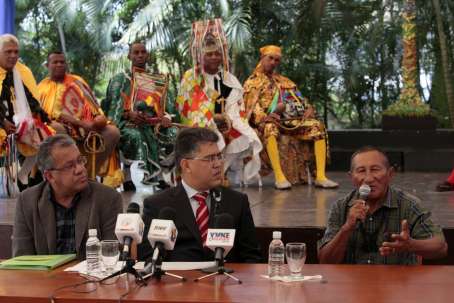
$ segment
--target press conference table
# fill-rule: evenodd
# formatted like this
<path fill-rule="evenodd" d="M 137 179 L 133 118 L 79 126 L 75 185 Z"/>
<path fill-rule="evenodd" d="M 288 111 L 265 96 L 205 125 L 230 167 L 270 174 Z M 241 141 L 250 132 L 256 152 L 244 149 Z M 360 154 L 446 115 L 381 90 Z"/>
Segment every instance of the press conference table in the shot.
<path fill-rule="evenodd" d="M 187 277 L 189 281 L 181 282 L 169 277 L 163 277 L 162 281 L 149 281 L 148 286 L 136 289 L 132 278 L 129 283 L 131 292 L 121 302 L 252 302 L 256 303 L 275 302 L 359 302 L 363 303 L 384 302 L 427 302 L 431 303 L 442 302 L 454 302 L 454 266 L 393 266 L 305 265 L 303 272 L 308 275 L 322 274 L 324 278 L 323 282 L 317 281 L 298 282 L 289 284 L 268 280 L 259 276 L 266 271 L 266 264 L 228 264 L 235 270 L 234 274 L 242 280 L 243 285 L 222 276 L 193 283 L 193 279 L 201 275 L 198 271 L 177 272 Z M 0 270 L 0 302 L 50 302 L 49 298 L 56 288 L 84 281 L 78 274 L 65 272 L 60 268 L 51 272 Z M 119 297 L 126 292 L 126 279 L 122 278 L 114 285 L 98 285 L 96 291 L 89 293 L 78 293 L 67 289 L 56 292 L 55 302 L 118 302 Z"/>

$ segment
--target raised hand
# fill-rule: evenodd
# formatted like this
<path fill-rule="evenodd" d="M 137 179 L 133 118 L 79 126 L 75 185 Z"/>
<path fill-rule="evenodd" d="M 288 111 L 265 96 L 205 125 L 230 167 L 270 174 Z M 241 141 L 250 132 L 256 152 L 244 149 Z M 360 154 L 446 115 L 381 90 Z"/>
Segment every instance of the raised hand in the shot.
<path fill-rule="evenodd" d="M 383 242 L 382 246 L 380 247 L 379 251 L 382 256 L 386 256 L 403 252 L 410 252 L 410 243 L 411 241 L 409 227 L 407 220 L 403 220 L 401 223 L 401 232 L 398 234 L 392 234 L 391 236 L 392 242 Z"/>

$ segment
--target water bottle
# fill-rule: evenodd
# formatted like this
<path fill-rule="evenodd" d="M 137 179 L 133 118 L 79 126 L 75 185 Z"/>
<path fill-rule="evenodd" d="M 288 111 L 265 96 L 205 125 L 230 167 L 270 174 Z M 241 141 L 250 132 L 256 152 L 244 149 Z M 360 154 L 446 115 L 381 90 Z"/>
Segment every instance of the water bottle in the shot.
<path fill-rule="evenodd" d="M 283 243 L 281 240 L 281 231 L 273 231 L 273 239 L 270 244 L 269 247 L 268 271 L 268 275 L 271 279 L 279 277 L 283 275 L 284 266 L 285 262 L 285 248 Z"/>
<path fill-rule="evenodd" d="M 89 229 L 89 236 L 86 243 L 86 256 L 87 272 L 89 275 L 95 273 L 97 273 L 101 271 L 100 265 L 101 245 L 100 241 L 97 237 L 97 230 L 95 229 Z"/>

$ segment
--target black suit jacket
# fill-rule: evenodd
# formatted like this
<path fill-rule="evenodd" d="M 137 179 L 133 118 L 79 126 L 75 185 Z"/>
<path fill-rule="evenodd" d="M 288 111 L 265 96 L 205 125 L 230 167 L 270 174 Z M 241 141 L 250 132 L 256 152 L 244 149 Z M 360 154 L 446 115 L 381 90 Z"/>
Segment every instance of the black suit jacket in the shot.
<path fill-rule="evenodd" d="M 185 190 L 180 182 L 177 187 L 171 188 L 146 198 L 144 201 L 143 218 L 145 225 L 145 229 L 143 242 L 138 247 L 138 256 L 140 260 L 147 260 L 152 254 L 152 249 L 147 238 L 148 233 L 152 219 L 157 218 L 161 209 L 165 207 L 172 207 L 176 212 L 176 222 L 174 222 L 178 231 L 178 235 L 175 246 L 173 251 L 169 252 L 165 260 L 168 261 L 210 261 L 214 260 L 214 255 L 212 251 L 203 247 L 202 242 L 194 214 Z M 228 262 L 243 263 L 241 262 L 254 263 L 258 263 L 262 261 L 262 257 L 258 245 L 254 223 L 250 209 L 247 195 L 225 188 L 218 188 L 222 198 L 216 200 L 211 192 L 211 201 L 209 227 L 213 226 L 215 214 L 229 213 L 233 218 L 236 231 L 234 245 L 232 249 L 226 257 Z"/>

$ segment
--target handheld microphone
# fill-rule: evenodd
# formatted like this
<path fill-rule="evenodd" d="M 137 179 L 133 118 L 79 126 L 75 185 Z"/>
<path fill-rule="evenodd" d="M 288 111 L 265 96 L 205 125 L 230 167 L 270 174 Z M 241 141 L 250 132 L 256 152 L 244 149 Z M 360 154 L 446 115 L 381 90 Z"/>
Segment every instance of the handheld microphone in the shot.
<path fill-rule="evenodd" d="M 364 200 L 366 200 L 371 191 L 371 190 L 370 186 L 366 184 L 362 184 L 359 189 L 358 191 L 359 193 L 359 199 Z"/>
<path fill-rule="evenodd" d="M 148 235 L 148 239 L 152 247 L 154 247 L 153 254 L 151 260 L 145 267 L 143 271 L 144 275 L 147 275 L 154 272 L 156 266 L 160 266 L 165 256 L 166 251 L 175 249 L 174 248 L 178 232 L 174 223 L 176 216 L 176 212 L 173 208 L 167 207 L 162 208 L 158 214 L 159 219 L 154 219 L 152 220 Z"/>
<path fill-rule="evenodd" d="M 136 202 L 131 202 L 128 207 L 126 213 L 120 214 L 118 215 L 115 228 L 115 233 L 117 238 L 122 245 L 123 243 L 123 250 L 121 254 L 121 259 L 126 260 L 130 255 L 130 247 L 133 240 L 135 240 L 137 244 L 141 244 L 144 230 L 144 224 L 142 219 L 140 215 L 140 207 Z"/>
<path fill-rule="evenodd" d="M 370 193 L 371 191 L 371 190 L 370 186 L 366 184 L 362 184 L 358 190 L 359 195 L 359 199 L 360 199 L 365 201 Z M 357 219 L 356 225 L 356 229 L 359 229 L 361 224 L 361 220 L 359 219 Z"/>
<path fill-rule="evenodd" d="M 235 237 L 234 220 L 231 215 L 226 213 L 222 213 L 214 218 L 214 229 L 208 229 L 206 244 L 206 248 L 207 247 L 215 252 L 215 260 L 219 266 L 223 266 L 224 258 L 230 251 L 233 246 Z"/>

